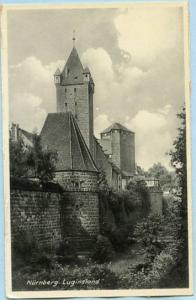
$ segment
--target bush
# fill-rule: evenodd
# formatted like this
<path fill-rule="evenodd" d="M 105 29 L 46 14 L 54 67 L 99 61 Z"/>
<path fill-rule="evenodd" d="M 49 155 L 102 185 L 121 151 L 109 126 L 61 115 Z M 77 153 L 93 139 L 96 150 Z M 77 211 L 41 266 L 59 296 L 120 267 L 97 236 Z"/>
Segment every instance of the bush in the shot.
<path fill-rule="evenodd" d="M 77 262 L 77 257 L 76 248 L 73 242 L 66 238 L 61 242 L 59 246 L 56 250 L 57 259 L 59 263 L 64 264 L 66 263 L 71 264 Z"/>
<path fill-rule="evenodd" d="M 32 259 L 33 254 L 37 252 L 38 250 L 38 248 L 34 238 L 31 232 L 22 230 L 19 230 L 16 235 L 13 236 L 12 241 L 12 265 L 13 269 L 24 265 Z"/>
<path fill-rule="evenodd" d="M 146 266 L 145 267 L 145 263 L 138 271 L 137 266 L 134 270 L 132 269 L 126 274 L 124 274 L 120 275 L 119 283 L 122 289 L 123 288 L 135 288 L 139 289 L 158 288 L 163 287 L 162 283 L 164 278 L 169 276 L 170 273 L 172 269 L 176 264 L 177 260 L 176 255 L 176 246 L 174 245 L 171 247 L 169 247 L 164 250 L 160 252 L 160 254 L 155 257 L 154 261 L 153 261 Z M 165 288 L 167 287 L 166 285 Z"/>
<path fill-rule="evenodd" d="M 126 224 L 128 225 L 123 225 L 118 228 L 116 228 L 112 230 L 108 233 L 108 236 L 115 250 L 116 251 L 120 252 L 125 250 L 128 245 L 130 244 L 129 240 L 133 233 L 133 228 L 134 228 L 132 224 Z"/>
<path fill-rule="evenodd" d="M 54 269 L 49 270 L 44 268 L 38 272 L 32 274 L 29 269 L 22 269 L 19 271 L 13 273 L 13 290 L 77 290 L 84 290 L 91 289 L 89 290 L 98 289 L 113 289 L 118 288 L 118 278 L 112 271 L 108 269 L 107 265 L 88 265 L 85 267 L 71 266 L 67 266 L 63 267 L 60 264 L 56 263 L 53 268 Z M 27 284 L 29 279 L 33 282 L 41 282 L 45 284 L 31 285 Z"/>
<path fill-rule="evenodd" d="M 98 263 L 104 263 L 112 260 L 114 256 L 114 251 L 111 243 L 108 238 L 102 235 L 99 235 L 95 244 L 95 247 L 93 252 L 92 259 Z"/>

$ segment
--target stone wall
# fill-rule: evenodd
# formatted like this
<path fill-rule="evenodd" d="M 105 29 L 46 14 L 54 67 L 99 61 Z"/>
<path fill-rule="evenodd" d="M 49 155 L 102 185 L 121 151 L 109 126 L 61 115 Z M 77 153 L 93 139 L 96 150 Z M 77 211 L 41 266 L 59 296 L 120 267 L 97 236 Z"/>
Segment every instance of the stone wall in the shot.
<path fill-rule="evenodd" d="M 97 172 L 85 171 L 73 171 L 69 170 L 71 171 L 63 171 L 55 172 L 55 178 L 58 183 L 61 186 L 67 191 L 71 191 L 92 192 L 97 192 Z"/>
<path fill-rule="evenodd" d="M 120 140 L 120 149 L 121 167 L 122 171 L 126 171 L 126 172 L 134 174 L 135 172 L 135 137 L 134 133 L 126 131 L 121 131 Z"/>
<path fill-rule="evenodd" d="M 17 236 L 18 232 L 25 232 L 33 236 L 40 247 L 55 247 L 67 238 L 71 239 L 78 243 L 75 244 L 77 250 L 84 250 L 89 248 L 99 232 L 99 206 L 97 190 L 97 173 L 89 172 L 69 172 L 57 172 L 56 177 L 59 183 L 64 187 L 64 191 L 58 192 L 48 192 L 41 190 L 29 190 L 11 188 L 11 224 L 12 236 L 13 238 Z"/>
<path fill-rule="evenodd" d="M 38 191 L 32 191 L 13 189 L 10 193 L 11 226 L 12 238 L 16 237 L 20 232 L 24 232 L 32 236 L 33 236 L 39 247 L 46 246 L 52 247 L 60 242 L 62 238 L 61 231 L 61 219 L 60 208 L 59 204 L 61 199 L 61 195 L 57 193 L 44 192 Z"/>
<path fill-rule="evenodd" d="M 112 186 L 112 167 L 111 163 L 110 163 L 108 158 L 105 154 L 101 146 L 98 141 L 94 137 L 94 144 L 95 158 L 95 162 L 98 169 L 99 170 L 104 172 L 106 176 L 107 181 L 110 186 Z"/>
<path fill-rule="evenodd" d="M 67 86 L 61 85 L 56 85 L 57 108 L 57 112 L 62 112 L 71 111 L 76 120 L 81 132 L 84 139 L 91 153 L 93 154 L 93 91 L 89 87 L 89 83 L 79 84 L 65 85 Z"/>

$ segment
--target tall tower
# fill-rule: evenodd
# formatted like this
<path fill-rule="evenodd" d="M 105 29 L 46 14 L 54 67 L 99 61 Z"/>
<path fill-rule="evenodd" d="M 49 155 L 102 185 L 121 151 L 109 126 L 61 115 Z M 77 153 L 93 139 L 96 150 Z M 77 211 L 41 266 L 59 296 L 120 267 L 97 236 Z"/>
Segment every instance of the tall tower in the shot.
<path fill-rule="evenodd" d="M 118 123 L 114 123 L 109 127 L 104 130 L 101 134 L 101 138 L 99 141 L 105 153 L 109 156 L 113 163 L 117 165 L 121 170 L 127 173 L 127 175 L 133 175 L 135 172 L 135 136 L 134 132 L 131 131 L 122 125 Z"/>
<path fill-rule="evenodd" d="M 74 43 L 73 48 L 67 61 L 62 72 L 58 68 L 54 75 L 54 82 L 56 86 L 57 112 L 62 112 L 71 111 L 77 122 L 84 139 L 92 155 L 93 155 L 93 143 L 94 145 L 93 136 L 94 131 L 93 128 L 93 105 L 94 83 L 90 72 L 88 67 L 84 68 L 83 67 L 76 49 L 75 46 L 75 38 L 73 38 Z"/>

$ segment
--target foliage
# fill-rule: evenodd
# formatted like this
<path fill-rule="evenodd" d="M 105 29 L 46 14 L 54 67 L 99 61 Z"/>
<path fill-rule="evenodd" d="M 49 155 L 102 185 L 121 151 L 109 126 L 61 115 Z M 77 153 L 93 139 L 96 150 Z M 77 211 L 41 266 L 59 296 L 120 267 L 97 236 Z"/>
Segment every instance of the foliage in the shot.
<path fill-rule="evenodd" d="M 181 123 L 178 129 L 178 135 L 174 141 L 173 146 L 174 146 L 172 150 L 170 151 L 171 163 L 175 170 L 178 180 L 179 188 L 178 193 L 177 195 L 181 198 L 182 202 L 182 207 L 181 212 L 184 217 L 186 217 L 187 213 L 187 174 L 186 153 L 186 115 L 185 108 L 184 106 L 181 113 L 177 114 L 178 118 Z"/>
<path fill-rule="evenodd" d="M 26 146 L 21 138 L 18 139 L 18 141 L 12 141 L 10 138 L 10 172 L 11 176 L 18 177 L 34 177 L 39 178 L 42 182 L 46 182 L 53 179 L 55 168 L 55 164 L 57 161 L 57 153 L 47 150 L 43 150 L 41 143 L 40 136 L 34 133 L 33 138 L 33 146 Z"/>
<path fill-rule="evenodd" d="M 160 252 L 160 254 L 156 256 L 156 257 L 148 269 L 148 272 L 146 272 L 145 268 L 143 268 L 137 272 L 137 271 L 133 269 L 129 269 L 131 270 L 125 274 L 121 274 L 120 277 L 120 284 L 121 288 L 138 288 L 136 289 L 160 288 L 163 278 L 169 274 L 173 266 L 175 265 L 176 261 L 175 252 L 176 254 L 176 248 L 174 245 L 172 249 L 169 254 L 167 249 L 166 249 Z"/>
<path fill-rule="evenodd" d="M 36 177 L 40 179 L 41 181 L 46 182 L 53 179 L 54 175 L 55 168 L 55 164 L 57 161 L 57 153 L 47 150 L 43 150 L 42 148 L 40 136 L 36 134 L 34 134 L 33 139 L 33 147 L 29 147 L 28 155 L 27 160 L 27 164 L 31 169 Z"/>
<path fill-rule="evenodd" d="M 158 215 L 149 215 L 149 216 L 140 222 L 137 223 L 135 227 L 134 234 L 134 235 L 137 239 L 138 243 L 142 243 L 140 244 L 145 248 L 146 258 L 151 260 L 151 261 L 156 257 L 154 256 L 158 255 L 165 246 L 165 241 L 160 238 L 161 233 L 164 231 L 164 227 L 165 225 L 164 220 L 165 219 Z"/>
<path fill-rule="evenodd" d="M 163 187 L 166 183 L 166 185 L 169 184 L 171 185 L 172 181 L 172 173 L 167 170 L 160 162 L 153 164 L 153 166 L 148 170 L 147 175 L 148 176 L 159 180 L 160 184 Z"/>
<path fill-rule="evenodd" d="M 52 269 L 43 268 L 38 272 L 33 272 L 30 266 L 27 268 L 15 271 L 13 274 L 13 289 L 18 290 L 66 290 L 99 289 L 113 289 L 118 287 L 118 277 L 108 268 L 106 264 L 100 265 L 90 263 L 86 266 L 81 268 L 81 267 L 77 265 L 73 266 L 63 266 L 55 262 L 51 268 Z M 41 285 L 28 285 L 27 283 L 29 279 L 33 282 L 41 282 Z"/>
<path fill-rule="evenodd" d="M 72 263 L 77 261 L 76 247 L 75 246 L 73 242 L 69 242 L 71 241 L 67 238 L 65 238 L 58 246 L 55 252 L 58 257 L 58 262 L 61 263 Z"/>
<path fill-rule="evenodd" d="M 181 235 L 183 240 L 182 259 L 179 265 L 179 271 L 184 277 L 184 282 L 188 277 L 188 229 L 187 206 L 187 177 L 186 144 L 186 111 L 184 106 L 182 111 L 177 115 L 179 119 L 180 125 L 178 129 L 178 134 L 173 144 L 173 148 L 170 152 L 171 162 L 172 166 L 175 168 L 175 172 L 178 180 L 178 189 L 174 195 L 179 199 L 179 203 L 181 222 L 182 226 L 181 227 Z"/>
<path fill-rule="evenodd" d="M 130 237 L 132 236 L 133 232 L 133 228 L 134 228 L 133 224 L 129 223 L 120 226 L 116 228 L 111 229 L 108 233 L 107 231 L 107 236 L 108 236 L 113 246 L 115 251 L 120 252 L 122 252 L 126 250 L 130 243 Z"/>
<path fill-rule="evenodd" d="M 26 178 L 16 177 L 11 177 L 10 181 L 10 185 L 11 189 L 19 189 L 31 191 L 31 190 L 36 191 L 43 191 L 48 192 L 61 193 L 63 192 L 63 188 L 57 183 L 51 182 L 42 182 L 40 185 L 40 182 Z"/>
<path fill-rule="evenodd" d="M 17 142 L 13 141 L 10 139 L 9 144 L 10 162 L 10 174 L 13 176 L 18 177 L 25 176 L 23 175 L 27 173 L 27 166 L 26 162 L 27 158 L 27 151 L 25 147 L 24 146 L 23 140 L 19 138 L 19 139 Z"/>
<path fill-rule="evenodd" d="M 28 262 L 29 262 L 33 255 L 33 253 L 37 251 L 37 245 L 33 236 L 31 232 L 30 231 L 20 230 L 16 233 L 16 234 L 12 236 L 12 259 L 13 257 L 12 265 L 13 269 L 17 269 L 20 266 Z"/>
<path fill-rule="evenodd" d="M 148 189 L 144 180 L 140 180 L 132 179 L 127 186 L 127 189 L 129 193 L 130 197 L 130 198 L 134 199 L 135 203 L 135 204 L 137 207 L 141 207 L 142 212 L 147 215 L 149 212 L 150 207 L 150 203 Z"/>
<path fill-rule="evenodd" d="M 102 235 L 99 235 L 95 244 L 93 256 L 92 254 L 93 261 L 94 260 L 98 263 L 104 263 L 112 260 L 114 256 L 114 251 L 111 243 L 107 237 Z"/>

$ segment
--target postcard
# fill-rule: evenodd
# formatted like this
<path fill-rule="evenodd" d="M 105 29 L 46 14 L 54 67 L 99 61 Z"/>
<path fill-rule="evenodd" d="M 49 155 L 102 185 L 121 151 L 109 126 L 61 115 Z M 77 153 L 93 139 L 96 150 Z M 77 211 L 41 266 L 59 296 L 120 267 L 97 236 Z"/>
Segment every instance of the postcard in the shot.
<path fill-rule="evenodd" d="M 190 73 L 189 48 L 189 26 L 188 3 L 170 1 L 166 3 L 152 2 L 135 3 L 130 1 L 124 3 L 47 5 L 29 4 L 3 5 L 1 17 L 2 55 L 4 162 L 6 273 L 6 295 L 10 298 L 106 297 L 125 296 L 193 295 L 192 262 L 191 175 Z"/>

